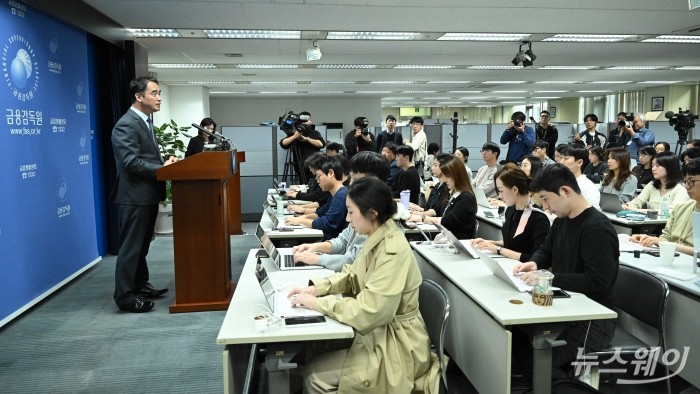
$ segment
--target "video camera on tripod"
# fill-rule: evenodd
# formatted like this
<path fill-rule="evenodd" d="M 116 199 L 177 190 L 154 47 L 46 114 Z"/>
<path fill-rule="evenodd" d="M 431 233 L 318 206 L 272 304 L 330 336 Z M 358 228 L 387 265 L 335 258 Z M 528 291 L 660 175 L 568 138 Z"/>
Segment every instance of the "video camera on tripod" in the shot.
<path fill-rule="evenodd" d="M 680 107 L 678 113 L 674 113 L 671 111 L 666 112 L 665 116 L 669 121 L 669 125 L 674 126 L 674 130 L 678 132 L 679 136 L 683 133 L 687 137 L 688 130 L 694 128 L 695 124 L 694 119 L 699 119 L 698 115 L 694 115 L 690 110 L 682 111 Z"/>
<path fill-rule="evenodd" d="M 278 126 L 289 136 L 293 135 L 295 131 L 298 131 L 307 138 L 307 134 L 315 128 L 313 124 L 304 124 L 311 119 L 309 115 L 302 115 L 296 114 L 292 111 L 290 111 L 285 114 L 279 118 Z"/>

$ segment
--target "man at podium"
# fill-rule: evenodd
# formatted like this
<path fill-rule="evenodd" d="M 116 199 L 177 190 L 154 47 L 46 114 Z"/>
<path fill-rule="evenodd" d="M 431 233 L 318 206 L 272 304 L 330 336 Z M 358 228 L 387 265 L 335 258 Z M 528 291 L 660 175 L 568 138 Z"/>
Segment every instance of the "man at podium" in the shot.
<path fill-rule="evenodd" d="M 114 126 L 111 138 L 115 157 L 117 173 L 117 183 L 110 196 L 111 201 L 118 205 L 120 230 L 120 246 L 115 271 L 115 287 L 114 300 L 120 310 L 137 313 L 150 311 L 154 307 L 154 303 L 143 298 L 159 297 L 169 289 L 156 289 L 149 282 L 149 273 L 146 258 L 153 235 L 159 202 L 165 200 L 165 183 L 156 181 L 156 171 L 162 167 L 176 162 L 178 158 L 170 157 L 165 162 L 160 155 L 158 143 L 153 130 L 152 114 L 160 110 L 161 100 L 161 92 L 157 79 L 150 77 L 140 77 L 130 82 L 128 93 L 133 104 Z"/>

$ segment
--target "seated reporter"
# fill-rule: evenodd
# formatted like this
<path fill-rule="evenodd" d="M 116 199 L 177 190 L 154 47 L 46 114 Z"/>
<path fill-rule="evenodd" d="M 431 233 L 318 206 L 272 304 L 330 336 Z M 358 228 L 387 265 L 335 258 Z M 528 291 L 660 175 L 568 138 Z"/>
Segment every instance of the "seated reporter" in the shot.
<path fill-rule="evenodd" d="M 304 166 L 309 170 L 312 175 L 309 179 L 307 185 L 307 189 L 305 192 L 297 191 L 287 191 L 285 198 L 288 199 L 294 199 L 308 201 L 317 203 L 320 206 L 325 204 L 330 197 L 330 194 L 321 189 L 315 176 L 316 172 L 328 157 L 325 153 L 317 152 L 308 157 L 304 162 Z"/>
<path fill-rule="evenodd" d="M 622 204 L 630 201 L 634 198 L 636 192 L 638 180 L 631 172 L 631 162 L 629 153 L 626 148 L 620 147 L 609 149 L 606 153 L 608 171 L 602 181 L 600 188 L 601 192 L 613 194 L 618 196 Z"/>
<path fill-rule="evenodd" d="M 688 195 L 685 189 L 681 183 L 682 179 L 681 167 L 677 156 L 670 152 L 664 152 L 656 155 L 652 161 L 652 172 L 654 180 L 648 183 L 637 197 L 622 206 L 625 209 L 639 209 L 643 208 L 655 210 L 659 208 L 663 198 L 668 198 L 670 203 L 670 207 L 674 209 L 677 204 L 688 200 Z"/>
<path fill-rule="evenodd" d="M 659 237 L 643 234 L 635 234 L 630 237 L 630 241 L 639 243 L 643 246 L 656 246 L 659 242 L 664 241 L 677 243 L 676 250 L 685 254 L 692 255 L 694 250 L 692 219 L 692 212 L 700 212 L 700 159 L 695 159 L 686 164 L 684 168 L 684 186 L 690 199 L 675 206 L 660 236 Z"/>
<path fill-rule="evenodd" d="M 502 229 L 502 235 L 503 241 L 486 240 L 479 238 L 472 240 L 472 245 L 479 250 L 487 250 L 521 262 L 529 261 L 532 255 L 543 243 L 549 231 L 550 223 L 548 216 L 538 208 L 534 208 L 529 189 L 530 179 L 525 172 L 510 162 L 495 174 L 496 185 L 499 196 L 508 206 L 505 212 L 505 219 Z"/>
<path fill-rule="evenodd" d="M 459 239 L 472 239 L 475 233 L 477 205 L 474 193 L 463 163 L 459 158 L 453 156 L 450 160 L 439 168 L 440 169 L 450 192 L 450 198 L 446 207 L 441 217 L 432 217 L 419 214 L 411 215 L 409 220 L 429 224 L 439 223 L 452 233 Z"/>
<path fill-rule="evenodd" d="M 304 378 L 304 393 L 353 392 L 384 393 L 438 392 L 440 367 L 437 358 L 430 350 L 430 341 L 418 305 L 419 287 L 423 279 L 410 245 L 401 231 L 391 218 L 396 211 L 396 204 L 387 185 L 379 179 L 367 177 L 354 181 L 347 194 L 348 223 L 360 234 L 368 236 L 354 264 L 344 266 L 342 272 L 324 279 L 314 279 L 311 286 L 293 289 L 289 294 L 293 306 L 303 306 L 323 313 L 353 328 L 356 334 L 350 348 L 324 353 L 312 358 L 300 371 Z M 335 294 L 342 294 L 343 298 L 337 298 Z"/>
<path fill-rule="evenodd" d="M 345 216 L 347 212 L 345 204 L 345 199 L 347 191 L 347 187 L 343 185 L 342 181 L 343 173 L 343 167 L 337 159 L 331 157 L 327 157 L 325 162 L 316 171 L 316 176 L 322 190 L 330 193 L 331 197 L 325 204 L 312 213 L 297 217 L 290 217 L 285 220 L 287 225 L 302 225 L 323 231 L 324 235 L 324 239 L 330 239 L 336 237 L 346 227 Z"/>
<path fill-rule="evenodd" d="M 424 205 L 410 204 L 410 210 L 412 214 L 416 214 L 430 216 L 441 216 L 448 203 L 450 192 L 440 170 L 440 166 L 447 163 L 452 159 L 452 155 L 440 153 L 441 154 L 436 155 L 432 161 L 431 171 L 434 177 L 440 181 L 436 184 L 431 184 L 426 181 L 426 187 L 433 189 Z"/>
<path fill-rule="evenodd" d="M 311 265 L 319 265 L 340 273 L 344 264 L 352 264 L 360 252 L 367 237 L 356 232 L 352 226 L 347 226 L 337 237 L 326 241 L 309 244 L 298 245 L 293 248 L 295 261 Z M 389 165 L 383 157 L 374 152 L 365 151 L 357 154 L 349 161 L 349 169 L 351 177 L 351 183 L 365 177 L 373 177 L 384 181 L 389 176 L 390 170 Z"/>

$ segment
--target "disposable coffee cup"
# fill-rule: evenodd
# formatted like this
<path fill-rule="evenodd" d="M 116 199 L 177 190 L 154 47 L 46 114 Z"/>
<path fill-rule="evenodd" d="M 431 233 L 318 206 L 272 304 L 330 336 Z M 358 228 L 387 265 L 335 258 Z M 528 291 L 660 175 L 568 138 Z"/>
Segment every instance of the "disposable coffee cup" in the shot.
<path fill-rule="evenodd" d="M 410 196 L 410 190 L 404 190 L 400 192 L 400 200 L 401 202 L 404 206 L 407 211 L 409 210 Z"/>
<path fill-rule="evenodd" d="M 530 280 L 532 284 L 532 302 L 539 306 L 551 306 L 553 303 L 552 283 L 554 276 L 549 270 L 539 270 L 534 272 Z"/>
<path fill-rule="evenodd" d="M 658 211 L 654 210 L 651 210 L 647 211 L 647 217 L 651 220 L 656 220 L 658 217 Z"/>
<path fill-rule="evenodd" d="M 676 243 L 672 242 L 661 241 L 663 242 L 659 242 L 660 258 L 662 265 L 672 265 L 676 248 Z"/>

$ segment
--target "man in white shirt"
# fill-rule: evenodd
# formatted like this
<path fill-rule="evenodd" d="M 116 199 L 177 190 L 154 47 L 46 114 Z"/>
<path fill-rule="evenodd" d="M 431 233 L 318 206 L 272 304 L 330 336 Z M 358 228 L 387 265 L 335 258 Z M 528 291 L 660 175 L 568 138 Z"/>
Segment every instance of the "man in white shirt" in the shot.
<path fill-rule="evenodd" d="M 427 137 L 423 129 L 424 121 L 422 117 L 417 116 L 412 118 L 410 122 L 411 126 L 411 142 L 407 144 L 414 149 L 413 163 L 419 174 L 422 174 L 424 169 L 426 156 L 427 156 Z"/>
<path fill-rule="evenodd" d="M 574 144 L 570 144 L 562 149 L 562 157 L 560 163 L 564 164 L 575 176 L 582 194 L 589 204 L 599 210 L 600 210 L 600 192 L 598 187 L 583 174 L 581 168 L 588 153 L 587 149 L 578 146 Z"/>
<path fill-rule="evenodd" d="M 499 169 L 499 165 L 497 164 L 500 153 L 500 149 L 498 145 L 492 142 L 488 142 L 482 146 L 481 152 L 482 158 L 486 163 L 486 165 L 481 167 L 472 181 L 472 186 L 480 188 L 484 190 L 486 197 L 491 198 L 496 198 L 498 195 L 495 184 L 494 175 Z"/>

